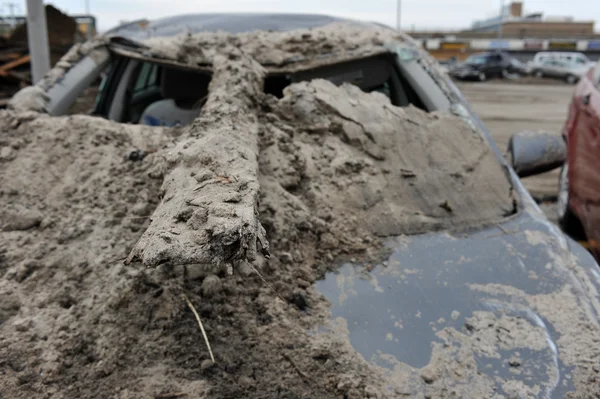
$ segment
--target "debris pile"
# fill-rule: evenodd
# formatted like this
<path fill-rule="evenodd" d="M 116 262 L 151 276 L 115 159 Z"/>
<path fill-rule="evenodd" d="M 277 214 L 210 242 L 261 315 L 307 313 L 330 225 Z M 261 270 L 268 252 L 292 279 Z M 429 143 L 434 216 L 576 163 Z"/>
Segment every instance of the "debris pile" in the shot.
<path fill-rule="evenodd" d="M 48 40 L 51 48 L 61 48 L 66 51 L 78 38 L 79 31 L 75 20 L 58 9 L 51 5 L 46 5 L 45 9 L 48 32 Z M 16 27 L 8 42 L 15 46 L 28 46 L 27 31 L 27 22 Z"/>
<path fill-rule="evenodd" d="M 0 86 L 2 90 L 0 94 L 0 105 L 4 106 L 7 99 L 23 86 L 30 83 L 30 79 L 27 28 L 27 22 L 17 26 L 8 39 L 0 43 Z M 45 5 L 51 65 L 55 65 L 74 43 L 79 42 L 82 38 L 75 20 L 51 5 Z"/>

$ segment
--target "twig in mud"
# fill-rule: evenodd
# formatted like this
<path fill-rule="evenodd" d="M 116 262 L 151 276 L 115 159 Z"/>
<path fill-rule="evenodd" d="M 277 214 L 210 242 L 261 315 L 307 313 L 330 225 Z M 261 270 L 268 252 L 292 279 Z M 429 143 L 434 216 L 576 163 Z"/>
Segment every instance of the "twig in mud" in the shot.
<path fill-rule="evenodd" d="M 285 302 L 284 300 L 277 292 L 265 279 L 262 275 L 255 267 L 248 263 L 248 264 L 252 269 L 261 279 L 264 284 L 270 289 L 272 290 L 277 297 L 281 300 Z"/>
<path fill-rule="evenodd" d="M 306 380 L 309 381 L 311 380 L 308 375 L 301 370 L 291 358 L 290 356 L 284 353 L 283 356 L 293 367 L 300 376 Z"/>
<path fill-rule="evenodd" d="M 178 392 L 176 393 L 172 393 L 158 394 L 154 396 L 154 399 L 172 399 L 181 397 L 186 396 L 186 393 L 182 392 Z"/>
<path fill-rule="evenodd" d="M 216 179 L 226 183 L 231 183 L 234 181 L 230 178 L 225 176 L 216 176 L 215 180 Z"/>
<path fill-rule="evenodd" d="M 215 361 L 211 348 L 210 344 L 203 326 L 200 318 L 196 310 L 193 305 L 185 294 L 181 294 L 189 307 L 192 311 L 196 318 L 204 339 L 210 355 L 212 361 L 215 363 Z"/>
<path fill-rule="evenodd" d="M 128 258 L 126 256 L 121 258 L 120 258 L 109 261 L 108 264 L 111 265 L 124 261 Z"/>

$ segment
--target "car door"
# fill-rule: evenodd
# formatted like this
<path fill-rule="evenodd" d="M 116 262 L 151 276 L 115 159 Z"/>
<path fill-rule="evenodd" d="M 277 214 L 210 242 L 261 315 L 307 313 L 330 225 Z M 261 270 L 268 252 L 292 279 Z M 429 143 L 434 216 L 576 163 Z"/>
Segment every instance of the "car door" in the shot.
<path fill-rule="evenodd" d="M 555 61 L 551 59 L 548 59 L 543 61 L 539 69 L 541 70 L 544 76 L 554 76 L 554 67 Z"/>
<path fill-rule="evenodd" d="M 500 54 L 493 54 L 488 57 L 488 61 L 487 63 L 488 67 L 488 71 L 486 74 L 491 77 L 494 76 L 501 76 L 502 74 L 502 58 Z"/>
<path fill-rule="evenodd" d="M 551 66 L 549 75 L 553 77 L 560 77 L 564 76 L 565 70 L 565 61 L 558 59 L 556 59 L 551 62 Z"/>
<path fill-rule="evenodd" d="M 571 69 L 570 65 L 571 61 L 563 60 L 556 60 L 554 66 L 554 75 L 552 76 L 559 78 L 563 78 L 570 73 Z"/>
<path fill-rule="evenodd" d="M 589 238 L 600 242 L 600 64 L 583 77 L 574 94 L 573 100 L 576 116 L 569 136 L 568 149 L 570 193 L 577 212 Z"/>

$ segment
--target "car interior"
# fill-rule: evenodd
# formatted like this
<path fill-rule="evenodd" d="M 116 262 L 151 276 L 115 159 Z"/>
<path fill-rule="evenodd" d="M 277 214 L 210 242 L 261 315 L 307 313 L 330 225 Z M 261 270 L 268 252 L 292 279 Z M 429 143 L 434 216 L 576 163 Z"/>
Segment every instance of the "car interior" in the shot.
<path fill-rule="evenodd" d="M 211 77 L 208 73 L 196 70 L 180 69 L 153 63 L 119 57 L 112 64 L 101 85 L 94 114 L 108 119 L 126 123 L 167 126 L 186 125 L 190 123 L 199 115 L 201 108 L 206 100 Z M 350 61 L 291 73 L 272 73 L 265 78 L 264 91 L 279 98 L 283 97 L 283 90 L 290 84 L 319 78 L 326 79 L 337 85 L 352 83 L 367 92 L 377 91 L 387 96 L 395 106 L 407 106 L 411 104 L 427 111 L 427 107 L 410 83 L 400 72 L 393 61 L 393 56 L 384 54 L 363 59 Z"/>

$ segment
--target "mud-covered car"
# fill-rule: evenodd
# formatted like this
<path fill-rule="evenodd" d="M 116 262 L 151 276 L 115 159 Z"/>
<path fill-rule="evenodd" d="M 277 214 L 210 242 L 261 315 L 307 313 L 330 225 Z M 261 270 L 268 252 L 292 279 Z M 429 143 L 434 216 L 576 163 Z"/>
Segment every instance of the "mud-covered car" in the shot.
<path fill-rule="evenodd" d="M 38 84 L 15 95 L 8 111 L 1 111 L 0 234 L 0 394 L 7 397 L 188 397 L 335 398 L 460 397 L 586 397 L 598 394 L 600 274 L 592 256 L 547 220 L 517 177 L 550 167 L 553 159 L 512 157 L 512 165 L 505 160 L 482 123 L 437 63 L 407 36 L 386 27 L 331 18 L 295 16 L 294 30 L 287 30 L 289 16 L 267 15 L 229 18 L 209 16 L 220 23 L 205 32 L 136 40 L 111 35 L 75 48 Z M 79 94 L 104 71 L 93 115 L 66 115 Z"/>

